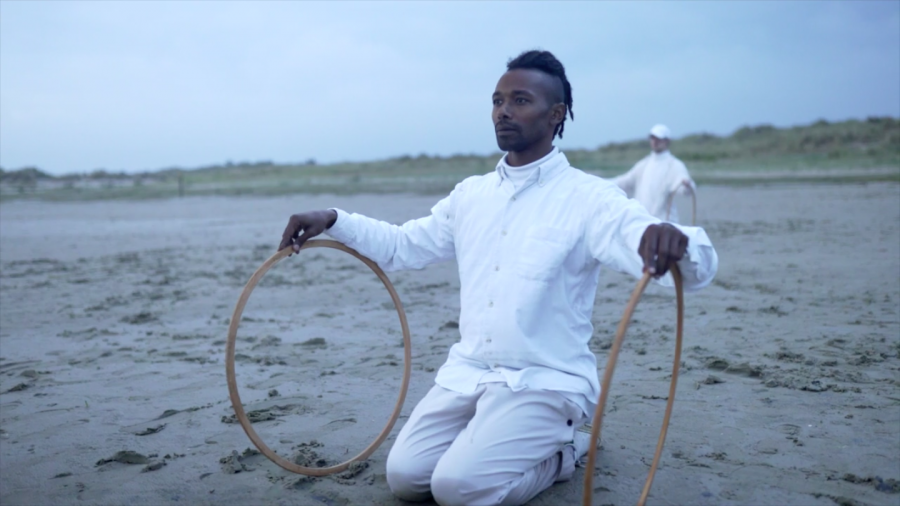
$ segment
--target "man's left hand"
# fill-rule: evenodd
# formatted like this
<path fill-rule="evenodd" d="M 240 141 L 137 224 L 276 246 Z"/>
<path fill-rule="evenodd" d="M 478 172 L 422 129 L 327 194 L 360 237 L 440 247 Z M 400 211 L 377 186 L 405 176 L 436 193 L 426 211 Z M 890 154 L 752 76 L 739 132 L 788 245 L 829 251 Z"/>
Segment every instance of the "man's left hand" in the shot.
<path fill-rule="evenodd" d="M 676 227 L 668 223 L 649 225 L 642 236 L 638 252 L 644 263 L 644 272 L 649 272 L 656 278 L 663 276 L 669 269 L 671 265 L 681 260 L 685 255 L 688 244 L 688 237 Z"/>

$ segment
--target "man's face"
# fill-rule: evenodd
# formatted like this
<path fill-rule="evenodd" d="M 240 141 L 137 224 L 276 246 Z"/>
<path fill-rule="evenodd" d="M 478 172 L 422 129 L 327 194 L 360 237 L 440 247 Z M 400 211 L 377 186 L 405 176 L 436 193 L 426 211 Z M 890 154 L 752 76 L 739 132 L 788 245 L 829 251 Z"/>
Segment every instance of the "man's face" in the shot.
<path fill-rule="evenodd" d="M 552 138 L 555 127 L 563 119 L 565 112 L 564 103 L 552 104 L 548 99 L 552 94 L 555 77 L 536 70 L 516 69 L 507 72 L 501 77 L 492 96 L 493 104 L 492 118 L 495 126 L 495 132 L 499 148 L 504 151 L 521 152 L 548 137 Z"/>
<path fill-rule="evenodd" d="M 650 135 L 650 144 L 653 151 L 657 153 L 661 153 L 667 150 L 669 146 L 669 139 L 662 139 L 657 137 L 653 135 Z"/>

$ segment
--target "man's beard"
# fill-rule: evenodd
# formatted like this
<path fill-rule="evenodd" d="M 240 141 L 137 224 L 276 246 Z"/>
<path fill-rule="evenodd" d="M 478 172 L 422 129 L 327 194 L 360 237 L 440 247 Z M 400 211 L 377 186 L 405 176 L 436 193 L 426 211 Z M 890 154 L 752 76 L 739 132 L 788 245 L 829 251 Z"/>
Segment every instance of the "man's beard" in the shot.
<path fill-rule="evenodd" d="M 523 151 L 529 147 L 532 143 L 524 136 L 520 133 L 517 132 L 514 136 L 507 135 L 501 136 L 497 134 L 496 138 L 499 149 L 506 152 L 518 152 Z"/>

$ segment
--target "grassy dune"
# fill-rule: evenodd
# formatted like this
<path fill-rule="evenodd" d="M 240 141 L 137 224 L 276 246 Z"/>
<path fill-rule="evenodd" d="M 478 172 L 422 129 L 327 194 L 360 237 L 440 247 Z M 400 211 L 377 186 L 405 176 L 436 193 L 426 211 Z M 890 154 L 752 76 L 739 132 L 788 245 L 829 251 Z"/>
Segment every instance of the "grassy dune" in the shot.
<path fill-rule="evenodd" d="M 272 195 L 302 193 L 445 193 L 464 177 L 492 171 L 501 154 L 459 155 L 447 157 L 409 156 L 371 162 L 318 165 L 312 162 L 294 164 L 244 163 L 188 169 L 168 169 L 137 174 L 116 174 L 103 171 L 54 177 L 32 168 L 0 172 L 0 199 L 34 198 L 51 200 L 132 199 L 169 197 L 181 195 Z M 831 123 L 823 121 L 791 128 L 777 128 L 766 125 L 741 128 L 729 136 L 721 137 L 708 134 L 694 134 L 673 141 L 672 152 L 684 161 L 698 184 L 755 184 L 769 182 L 833 182 L 900 181 L 900 119 L 885 117 Z M 646 138 L 628 142 L 607 144 L 592 150 L 565 150 L 573 166 L 604 177 L 621 174 L 649 152 Z"/>

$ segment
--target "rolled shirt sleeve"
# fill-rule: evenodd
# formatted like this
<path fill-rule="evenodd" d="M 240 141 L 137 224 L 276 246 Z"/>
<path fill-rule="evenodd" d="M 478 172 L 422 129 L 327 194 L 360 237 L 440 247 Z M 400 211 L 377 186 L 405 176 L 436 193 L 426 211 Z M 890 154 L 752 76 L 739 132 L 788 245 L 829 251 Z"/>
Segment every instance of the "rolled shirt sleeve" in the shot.
<path fill-rule="evenodd" d="M 630 274 L 637 278 L 643 277 L 643 261 L 638 252 L 641 239 L 648 226 L 663 222 L 654 217 L 641 205 L 633 200 L 627 199 L 620 189 L 608 185 L 591 199 L 597 206 L 587 225 L 587 240 L 591 255 L 601 263 L 611 269 Z M 706 233 L 701 227 L 693 227 L 676 225 L 688 238 L 688 245 L 685 257 L 679 263 L 685 290 L 693 291 L 707 286 L 715 276 L 718 266 L 718 257 Z M 669 273 L 653 281 L 658 284 L 669 287 L 675 285 Z"/>
<path fill-rule="evenodd" d="M 338 216 L 334 224 L 327 232 L 329 236 L 376 262 L 384 271 L 393 271 L 407 269 L 420 269 L 432 263 L 455 259 L 454 229 L 455 211 L 455 191 L 432 207 L 430 216 L 408 221 L 402 225 L 396 225 L 339 209 L 334 209 Z"/>
<path fill-rule="evenodd" d="M 691 178 L 687 169 L 683 162 L 673 157 L 672 164 L 673 171 L 672 173 L 673 177 L 670 183 L 669 193 L 676 192 L 680 195 L 687 196 L 691 192 L 696 191 L 696 184 Z M 688 181 L 690 188 L 690 192 L 683 184 L 684 181 Z"/>
<path fill-rule="evenodd" d="M 678 263 L 682 276 L 685 291 L 694 291 L 705 287 L 711 283 L 717 273 L 718 265 L 718 258 L 717 253 L 704 229 L 699 227 L 676 225 L 688 238 L 688 247 L 685 257 Z M 667 274 L 657 281 L 661 286 L 675 286 L 671 274 Z"/>

